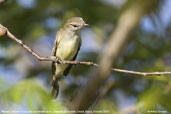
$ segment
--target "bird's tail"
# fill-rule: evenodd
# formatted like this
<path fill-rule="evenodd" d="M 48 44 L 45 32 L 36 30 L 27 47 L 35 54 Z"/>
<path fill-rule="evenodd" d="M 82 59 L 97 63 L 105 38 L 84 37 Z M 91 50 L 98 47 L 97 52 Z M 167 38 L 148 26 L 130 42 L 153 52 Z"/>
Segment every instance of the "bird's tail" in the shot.
<path fill-rule="evenodd" d="M 55 99 L 57 98 L 59 92 L 59 88 L 58 79 L 57 78 L 53 78 L 51 86 L 50 93 L 51 97 Z"/>

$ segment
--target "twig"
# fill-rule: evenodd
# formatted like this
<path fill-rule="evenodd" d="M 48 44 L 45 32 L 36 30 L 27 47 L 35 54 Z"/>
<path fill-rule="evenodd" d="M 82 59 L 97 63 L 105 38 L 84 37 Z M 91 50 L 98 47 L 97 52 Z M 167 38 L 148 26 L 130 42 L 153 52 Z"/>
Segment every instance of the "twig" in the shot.
<path fill-rule="evenodd" d="M 93 62 L 79 61 L 78 60 L 72 61 L 61 60 L 60 58 L 55 56 L 51 56 L 43 57 L 34 52 L 34 51 L 21 40 L 16 37 L 11 33 L 10 32 L 7 28 L 0 24 L 0 36 L 6 35 L 10 38 L 16 42 L 20 45 L 31 54 L 38 60 L 41 61 L 53 61 L 57 63 L 64 64 L 82 65 L 86 65 L 100 67 L 100 65 Z M 112 71 L 117 72 L 131 74 L 145 76 L 159 75 L 157 76 L 164 75 L 171 75 L 171 72 L 140 72 L 127 70 L 123 69 L 111 68 Z"/>

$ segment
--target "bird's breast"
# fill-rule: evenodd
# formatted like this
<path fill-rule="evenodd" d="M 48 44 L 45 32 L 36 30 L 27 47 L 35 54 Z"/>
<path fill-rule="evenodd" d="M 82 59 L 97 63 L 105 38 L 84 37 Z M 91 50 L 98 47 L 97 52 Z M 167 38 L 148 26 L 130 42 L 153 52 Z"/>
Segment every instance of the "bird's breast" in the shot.
<path fill-rule="evenodd" d="M 61 59 L 66 60 L 72 60 L 76 54 L 79 46 L 79 44 L 81 40 L 82 39 L 78 36 L 76 36 L 71 39 L 66 40 L 65 38 L 65 40 L 61 40 L 58 46 L 57 51 L 57 57 L 58 55 Z"/>

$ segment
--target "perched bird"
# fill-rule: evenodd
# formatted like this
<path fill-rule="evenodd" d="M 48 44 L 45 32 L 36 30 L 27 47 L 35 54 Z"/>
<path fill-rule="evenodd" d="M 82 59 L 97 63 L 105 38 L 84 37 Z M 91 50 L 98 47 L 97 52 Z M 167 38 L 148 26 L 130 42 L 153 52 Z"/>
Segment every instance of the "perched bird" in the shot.
<path fill-rule="evenodd" d="M 62 60 L 75 60 L 81 45 L 81 38 L 80 29 L 81 29 L 86 26 L 88 26 L 89 25 L 85 23 L 81 17 L 75 17 L 68 19 L 66 23 L 64 25 L 57 33 L 56 37 L 52 51 L 52 56 L 57 56 Z M 58 81 L 59 81 L 65 76 L 68 74 L 72 67 L 72 65 L 65 64 L 65 65 L 52 62 L 52 72 L 53 78 L 51 87 L 50 92 L 51 96 L 56 99 L 58 95 L 59 90 L 59 86 Z"/>

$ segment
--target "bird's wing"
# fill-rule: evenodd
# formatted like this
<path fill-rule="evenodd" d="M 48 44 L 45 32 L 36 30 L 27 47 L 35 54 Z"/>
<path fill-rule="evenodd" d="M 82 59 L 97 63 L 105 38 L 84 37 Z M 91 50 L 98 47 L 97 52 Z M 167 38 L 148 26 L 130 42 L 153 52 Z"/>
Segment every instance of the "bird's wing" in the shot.
<path fill-rule="evenodd" d="M 52 56 L 56 56 L 57 48 L 57 47 L 59 43 L 58 37 L 59 38 L 60 37 L 59 34 L 60 30 L 59 30 L 56 36 L 56 37 L 52 51 Z M 52 62 L 52 75 L 54 75 L 56 70 L 55 62 Z"/>
<path fill-rule="evenodd" d="M 71 63 L 66 69 L 63 74 L 64 76 L 68 76 L 67 75 L 71 69 L 73 65 Z M 74 56 L 72 60 L 75 60 L 77 56 L 80 49 L 81 45 L 82 42 L 80 41 L 77 51 L 76 55 Z"/>

